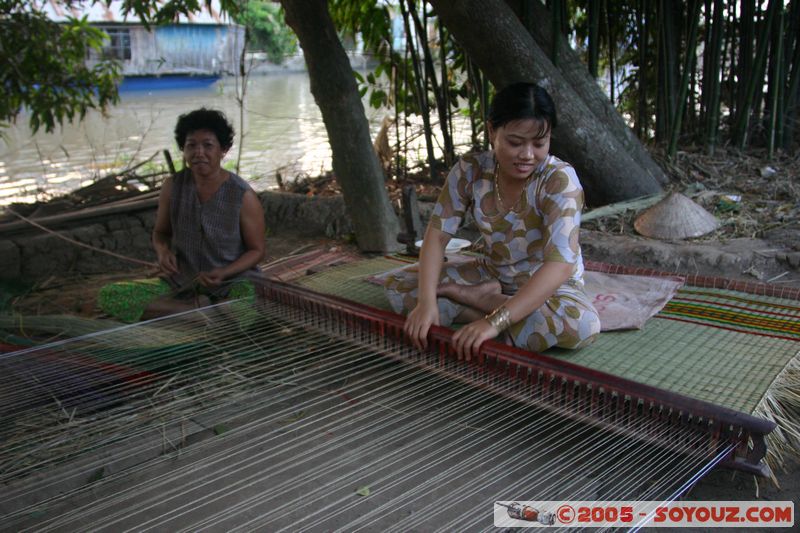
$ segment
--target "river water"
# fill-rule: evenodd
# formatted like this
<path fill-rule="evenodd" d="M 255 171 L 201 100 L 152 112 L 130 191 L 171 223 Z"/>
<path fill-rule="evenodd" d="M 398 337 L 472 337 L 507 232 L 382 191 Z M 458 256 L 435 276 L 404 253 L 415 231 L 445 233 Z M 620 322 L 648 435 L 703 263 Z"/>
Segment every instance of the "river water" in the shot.
<path fill-rule="evenodd" d="M 224 163 L 227 169 L 236 160 L 242 139 L 238 104 L 235 97 L 235 81 L 232 77 L 201 88 L 122 91 L 120 104 L 110 109 L 108 118 L 91 111 L 82 123 L 68 124 L 50 134 L 41 131 L 32 136 L 27 124 L 27 116 L 21 115 L 16 125 L 5 131 L 0 144 L 0 206 L 16 202 L 44 200 L 89 184 L 99 176 L 145 160 L 157 152 L 154 163 L 163 164 L 162 150 L 169 149 L 175 162 L 181 160 L 172 134 L 178 115 L 202 106 L 223 109 L 236 129 L 235 143 Z M 331 154 L 321 114 L 311 94 L 307 73 L 251 76 L 246 97 L 244 137 L 240 172 L 258 191 L 276 187 L 276 172 L 289 179 L 304 175 L 315 176 L 331 168 Z M 374 138 L 389 110 L 376 110 L 365 106 Z M 419 145 L 409 153 L 409 159 L 424 158 Z"/>

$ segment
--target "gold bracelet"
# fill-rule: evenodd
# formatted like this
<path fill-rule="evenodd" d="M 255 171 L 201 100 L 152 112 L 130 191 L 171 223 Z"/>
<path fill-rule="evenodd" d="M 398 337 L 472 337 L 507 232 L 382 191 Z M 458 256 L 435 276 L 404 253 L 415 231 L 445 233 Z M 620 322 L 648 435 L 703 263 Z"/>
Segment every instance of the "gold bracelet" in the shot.
<path fill-rule="evenodd" d="M 489 323 L 492 326 L 496 328 L 499 333 L 511 326 L 511 320 L 510 311 L 503 305 L 494 310 L 492 313 L 486 315 L 485 318 Z"/>

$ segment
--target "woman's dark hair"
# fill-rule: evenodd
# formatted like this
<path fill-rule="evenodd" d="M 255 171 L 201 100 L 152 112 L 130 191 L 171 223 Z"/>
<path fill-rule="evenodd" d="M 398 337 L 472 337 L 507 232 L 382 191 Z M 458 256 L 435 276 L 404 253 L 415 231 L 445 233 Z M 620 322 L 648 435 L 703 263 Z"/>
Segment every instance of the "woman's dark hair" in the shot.
<path fill-rule="evenodd" d="M 525 82 L 518 82 L 506 86 L 496 94 L 490 106 L 488 120 L 493 128 L 497 129 L 512 121 L 526 119 L 535 119 L 542 122 L 542 128 L 539 133 L 541 138 L 557 126 L 557 120 L 555 104 L 548 92 L 537 84 Z"/>
<path fill-rule="evenodd" d="M 186 138 L 188 134 L 199 130 L 206 129 L 212 131 L 217 138 L 220 145 L 224 151 L 229 150 L 232 146 L 235 133 L 233 127 L 228 121 L 224 113 L 213 109 L 201 108 L 179 116 L 175 129 L 175 139 L 181 152 L 184 148 Z"/>

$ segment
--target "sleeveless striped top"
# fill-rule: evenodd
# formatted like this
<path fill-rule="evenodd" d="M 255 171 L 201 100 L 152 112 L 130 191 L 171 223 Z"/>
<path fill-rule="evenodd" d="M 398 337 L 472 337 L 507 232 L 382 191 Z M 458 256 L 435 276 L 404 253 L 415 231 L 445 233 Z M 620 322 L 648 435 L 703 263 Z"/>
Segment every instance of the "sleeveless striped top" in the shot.
<path fill-rule="evenodd" d="M 228 178 L 208 201 L 201 203 L 198 198 L 195 182 L 189 170 L 179 173 L 174 179 L 170 202 L 170 214 L 172 229 L 172 246 L 177 258 L 179 270 L 185 276 L 194 277 L 197 273 L 228 265 L 240 257 L 246 250 L 240 229 L 240 215 L 244 194 L 253 188 L 243 179 L 232 172 Z M 257 267 L 250 270 L 257 273 Z M 245 272 L 236 277 L 248 274 Z"/>

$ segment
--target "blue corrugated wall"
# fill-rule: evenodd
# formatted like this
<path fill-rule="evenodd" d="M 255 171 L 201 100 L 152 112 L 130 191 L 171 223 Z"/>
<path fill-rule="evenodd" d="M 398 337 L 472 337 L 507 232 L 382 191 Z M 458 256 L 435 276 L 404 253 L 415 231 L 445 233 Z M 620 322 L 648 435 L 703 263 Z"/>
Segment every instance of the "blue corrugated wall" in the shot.
<path fill-rule="evenodd" d="M 228 32 L 225 26 L 203 26 L 177 25 L 173 26 L 156 27 L 154 32 L 156 53 L 165 60 L 164 67 L 176 71 L 197 71 L 197 73 L 218 74 L 232 70 L 234 65 L 230 64 L 231 56 L 225 52 Z"/>

